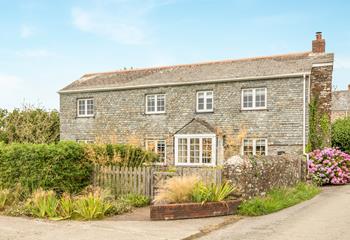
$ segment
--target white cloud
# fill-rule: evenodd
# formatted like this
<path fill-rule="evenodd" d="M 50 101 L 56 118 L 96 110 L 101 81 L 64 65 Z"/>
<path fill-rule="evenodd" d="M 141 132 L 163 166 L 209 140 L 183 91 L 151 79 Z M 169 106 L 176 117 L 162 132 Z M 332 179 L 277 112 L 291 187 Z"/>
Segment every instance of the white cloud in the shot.
<path fill-rule="evenodd" d="M 81 31 L 90 33 L 110 39 L 122 44 L 142 44 L 149 43 L 153 33 L 153 28 L 148 15 L 156 8 L 175 3 L 177 0 L 107 0 L 101 1 L 93 0 L 89 2 L 92 3 L 89 7 L 74 7 L 71 12 L 72 16 L 72 22 L 75 27 Z"/>
<path fill-rule="evenodd" d="M 147 42 L 145 33 L 141 26 L 136 24 L 126 22 L 119 19 L 115 17 L 104 15 L 106 14 L 90 11 L 85 10 L 78 8 L 74 8 L 72 11 L 73 23 L 76 27 L 82 31 L 87 32 L 106 37 L 113 40 L 123 44 L 141 44 Z"/>
<path fill-rule="evenodd" d="M 25 38 L 24 39 L 31 37 L 34 33 L 34 32 L 33 28 L 27 25 L 22 25 L 20 29 L 20 34 L 21 38 Z"/>
<path fill-rule="evenodd" d="M 16 54 L 17 56 L 27 58 L 39 58 L 55 56 L 55 54 L 45 49 L 26 49 L 28 50 L 17 51 Z"/>

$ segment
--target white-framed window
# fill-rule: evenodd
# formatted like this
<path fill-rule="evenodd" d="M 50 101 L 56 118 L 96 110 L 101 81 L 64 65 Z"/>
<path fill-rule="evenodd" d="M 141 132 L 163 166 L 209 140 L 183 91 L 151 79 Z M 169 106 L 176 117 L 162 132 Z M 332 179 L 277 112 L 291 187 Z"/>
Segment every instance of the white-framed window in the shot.
<path fill-rule="evenodd" d="M 197 94 L 197 98 L 196 111 L 199 112 L 212 112 L 213 110 L 214 101 L 213 100 L 213 91 L 198 91 Z"/>
<path fill-rule="evenodd" d="M 93 140 L 79 139 L 75 141 L 77 141 L 77 143 L 79 143 L 92 144 L 95 142 Z"/>
<path fill-rule="evenodd" d="M 166 101 L 165 94 L 153 94 L 151 95 L 146 95 L 146 113 L 149 114 L 154 114 L 165 113 L 165 107 Z"/>
<path fill-rule="evenodd" d="M 267 139 L 263 138 L 245 138 L 247 139 L 243 139 L 242 146 L 242 155 L 267 155 Z"/>
<path fill-rule="evenodd" d="M 166 161 L 166 141 L 164 140 L 155 140 L 151 139 L 153 140 L 146 140 L 146 150 L 155 152 L 159 157 L 160 163 L 165 163 Z"/>
<path fill-rule="evenodd" d="M 249 88 L 245 89 L 242 89 L 242 93 L 241 102 L 242 102 L 241 106 L 242 110 L 249 110 L 262 109 L 266 109 L 267 103 L 267 88 Z"/>
<path fill-rule="evenodd" d="M 94 116 L 94 99 L 92 98 L 87 98 L 85 99 L 78 99 L 77 102 L 77 116 L 80 117 L 90 117 Z"/>
<path fill-rule="evenodd" d="M 216 138 L 215 134 L 195 134 L 191 135 L 186 134 L 182 135 L 175 135 L 175 165 L 208 165 L 212 166 L 216 164 Z"/>

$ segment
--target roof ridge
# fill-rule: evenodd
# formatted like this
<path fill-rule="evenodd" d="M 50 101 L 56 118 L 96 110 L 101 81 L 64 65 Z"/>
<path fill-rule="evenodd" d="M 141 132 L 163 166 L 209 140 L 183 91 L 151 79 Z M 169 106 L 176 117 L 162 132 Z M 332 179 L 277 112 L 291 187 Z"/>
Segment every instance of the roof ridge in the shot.
<path fill-rule="evenodd" d="M 234 62 L 243 61 L 247 61 L 264 59 L 279 58 L 284 58 L 294 56 L 299 56 L 297 55 L 304 56 L 308 55 L 312 52 L 309 51 L 307 52 L 297 52 L 285 54 L 279 54 L 266 56 L 250 57 L 238 59 L 231 59 L 212 61 L 208 61 L 195 63 L 183 64 L 168 65 L 164 66 L 152 67 L 137 68 L 125 70 L 119 70 L 103 72 L 88 73 L 83 75 L 81 78 L 88 77 L 96 75 L 104 75 L 116 73 L 126 73 L 142 71 L 160 70 L 173 68 L 180 67 L 188 67 L 204 65 L 215 64 Z"/>

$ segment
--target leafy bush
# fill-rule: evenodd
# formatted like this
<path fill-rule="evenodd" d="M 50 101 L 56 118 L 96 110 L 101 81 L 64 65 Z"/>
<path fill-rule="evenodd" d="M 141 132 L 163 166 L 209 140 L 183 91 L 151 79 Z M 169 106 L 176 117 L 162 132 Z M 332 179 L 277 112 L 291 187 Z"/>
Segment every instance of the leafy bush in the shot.
<path fill-rule="evenodd" d="M 93 193 L 89 193 L 88 195 L 79 197 L 74 203 L 74 211 L 77 215 L 80 218 L 84 220 L 89 220 L 101 218 L 105 216 L 112 207 L 111 203 L 105 201 L 102 197 L 98 195 L 94 195 Z"/>
<path fill-rule="evenodd" d="M 159 192 L 155 197 L 154 201 L 156 204 L 165 203 L 176 203 L 189 202 L 191 199 L 193 190 L 195 187 L 199 182 L 198 178 L 194 176 L 187 176 L 185 177 L 174 177 L 167 180 L 166 180 L 164 184 L 160 187 Z"/>
<path fill-rule="evenodd" d="M 311 175 L 314 182 L 320 185 L 329 184 L 345 184 L 350 182 L 350 171 L 349 173 L 350 165 L 350 155 L 343 152 L 338 149 L 330 148 L 326 148 L 322 150 L 315 150 L 310 154 L 310 158 L 308 162 L 308 170 Z"/>
<path fill-rule="evenodd" d="M 295 187 L 283 188 L 275 188 L 268 192 L 266 196 L 262 197 L 256 197 L 250 200 L 244 201 L 239 207 L 239 214 L 243 215 L 254 216 L 269 214 L 294 205 L 301 202 L 312 198 L 320 192 L 320 189 L 316 186 L 300 182 Z"/>
<path fill-rule="evenodd" d="M 42 108 L 38 107 L 29 106 L 25 106 L 21 109 L 14 109 L 11 113 L 4 109 L 0 109 L 0 141 L 3 141 L 7 143 L 53 143 L 59 141 L 59 114 L 56 110 L 48 111 Z"/>
<path fill-rule="evenodd" d="M 32 196 L 27 205 L 28 210 L 30 211 L 33 216 L 41 218 L 53 218 L 57 217 L 57 212 L 59 204 L 59 200 L 58 200 L 54 191 L 45 191 L 41 189 L 37 189 L 32 195 Z"/>
<path fill-rule="evenodd" d="M 163 203 L 170 203 L 195 202 L 213 202 L 222 201 L 228 198 L 236 189 L 231 184 L 227 182 L 223 184 L 219 185 L 215 184 L 210 184 L 206 185 L 202 182 L 195 176 L 187 176 L 183 177 L 174 177 L 167 180 L 160 189 L 159 193 L 155 197 L 154 201 L 156 204 Z"/>
<path fill-rule="evenodd" d="M 150 201 L 150 198 L 146 196 L 137 194 L 128 194 L 120 197 L 120 199 L 121 201 L 134 207 L 143 207 L 149 205 Z"/>
<path fill-rule="evenodd" d="M 195 202 L 215 202 L 222 201 L 226 199 L 235 191 L 236 191 L 236 188 L 231 185 L 230 183 L 226 182 L 225 183 L 220 185 L 214 184 L 212 184 L 206 185 L 202 183 L 198 183 L 195 187 L 192 192 L 192 200 Z"/>
<path fill-rule="evenodd" d="M 86 156 L 91 162 L 98 163 L 104 165 L 112 164 L 115 165 L 131 167 L 136 167 L 153 163 L 158 161 L 159 159 L 158 155 L 150 151 L 146 151 L 139 147 L 133 145 L 123 144 L 83 144 L 85 150 Z"/>
<path fill-rule="evenodd" d="M 67 192 L 72 193 L 80 192 L 83 188 L 90 184 L 93 170 L 93 164 L 85 159 L 85 153 L 82 145 L 72 142 L 61 142 L 57 144 L 17 144 L 17 143 L 6 145 L 0 143 L 0 187 L 7 188 L 11 188 L 19 184 L 25 189 L 31 192 L 36 189 L 40 188 L 47 189 L 52 189 L 59 193 Z"/>
<path fill-rule="evenodd" d="M 350 154 L 350 117 L 346 117 L 348 118 L 341 119 L 337 119 L 332 125 L 332 146 L 334 147 L 338 147 L 340 150 L 345 151 Z"/>

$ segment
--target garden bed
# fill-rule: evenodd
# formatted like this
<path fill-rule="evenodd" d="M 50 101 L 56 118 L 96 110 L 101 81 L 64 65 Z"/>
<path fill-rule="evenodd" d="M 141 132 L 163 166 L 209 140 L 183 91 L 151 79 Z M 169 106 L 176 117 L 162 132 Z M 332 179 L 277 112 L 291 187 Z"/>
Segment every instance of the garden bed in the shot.
<path fill-rule="evenodd" d="M 175 204 L 153 205 L 150 208 L 150 216 L 151 220 L 172 220 L 183 219 L 196 218 L 209 217 L 229 215 L 235 214 L 239 205 L 241 202 L 240 198 L 235 200 L 230 200 L 218 202 L 196 203 L 181 203 Z"/>

